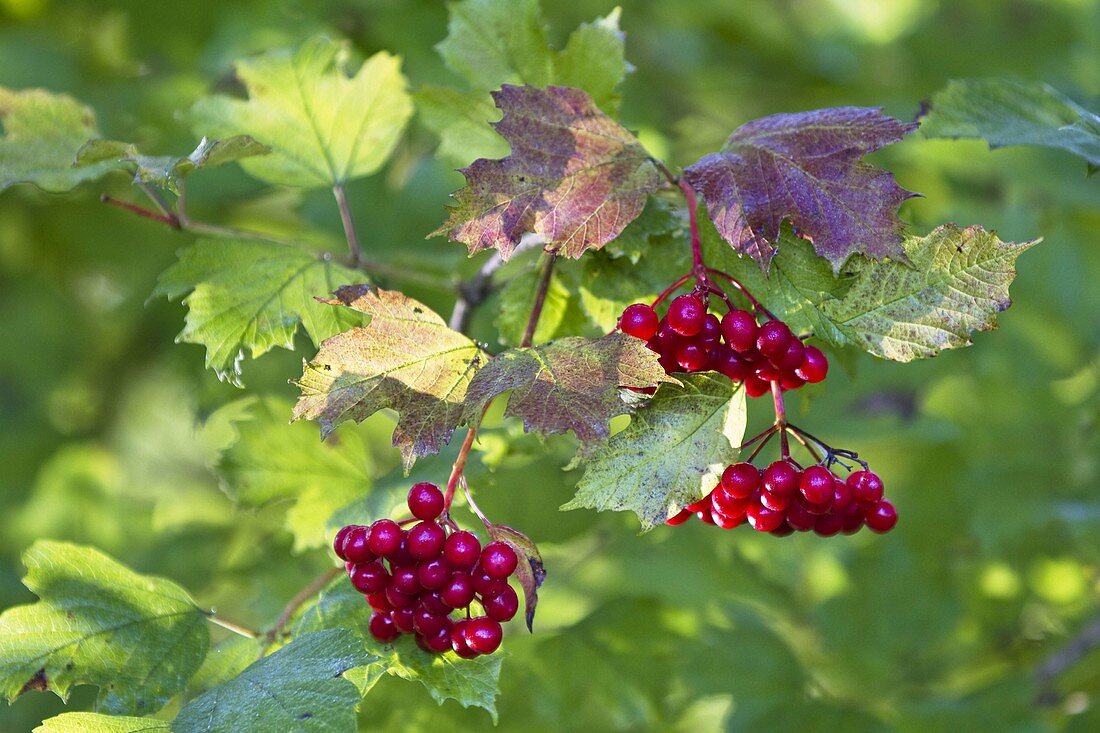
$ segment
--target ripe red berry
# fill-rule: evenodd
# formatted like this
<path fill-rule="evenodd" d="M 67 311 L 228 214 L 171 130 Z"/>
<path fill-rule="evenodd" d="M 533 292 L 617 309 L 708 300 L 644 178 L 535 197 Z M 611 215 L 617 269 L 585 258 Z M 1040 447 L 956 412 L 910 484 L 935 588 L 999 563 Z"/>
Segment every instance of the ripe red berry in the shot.
<path fill-rule="evenodd" d="M 785 517 L 784 512 L 772 510 L 760 504 L 753 504 L 748 510 L 746 514 L 749 523 L 754 530 L 762 532 L 770 532 L 780 526 L 783 522 Z"/>
<path fill-rule="evenodd" d="M 413 607 L 410 605 L 402 608 L 396 608 L 391 611 L 391 617 L 396 627 L 403 633 L 409 634 L 414 633 L 414 626 L 415 612 Z"/>
<path fill-rule="evenodd" d="M 842 511 L 855 502 L 855 497 L 854 490 L 847 482 L 836 477 L 834 481 L 834 489 L 833 510 L 838 512 Z"/>
<path fill-rule="evenodd" d="M 423 608 L 436 615 L 447 616 L 454 608 L 445 602 L 440 594 L 436 592 L 427 592 L 420 595 L 419 600 L 419 607 Z"/>
<path fill-rule="evenodd" d="M 814 526 L 814 532 L 820 536 L 826 537 L 835 535 L 840 532 L 843 527 L 844 520 L 843 515 L 836 513 L 831 512 L 818 516 Z"/>
<path fill-rule="evenodd" d="M 745 391 L 747 395 L 752 398 L 759 397 L 769 392 L 771 388 L 769 383 L 755 376 L 751 375 L 744 380 Z"/>
<path fill-rule="evenodd" d="M 877 533 L 884 533 L 890 531 L 896 526 L 898 518 L 896 510 L 892 503 L 889 500 L 883 499 L 867 508 L 864 513 L 864 520 L 869 529 Z"/>
<path fill-rule="evenodd" d="M 732 381 L 740 382 L 753 373 L 753 366 L 726 345 L 717 345 L 711 355 L 713 369 L 724 375 Z"/>
<path fill-rule="evenodd" d="M 369 631 L 374 638 L 381 643 L 388 643 L 393 641 L 399 637 L 402 632 L 395 626 L 394 622 L 389 614 L 380 612 L 375 612 L 371 615 L 368 626 Z"/>
<path fill-rule="evenodd" d="M 478 653 L 469 648 L 465 636 L 467 621 L 466 619 L 461 619 L 453 624 L 450 636 L 453 651 L 461 658 L 468 659 L 479 656 Z"/>
<path fill-rule="evenodd" d="M 480 654 L 491 654 L 499 648 L 502 638 L 502 629 L 499 622 L 487 617 L 481 616 L 469 619 L 465 628 L 465 640 L 470 649 Z"/>
<path fill-rule="evenodd" d="M 403 538 L 403 532 L 396 522 L 389 519 L 381 519 L 376 521 L 369 527 L 368 546 L 371 552 L 377 556 L 388 556 L 395 552 L 400 546 Z"/>
<path fill-rule="evenodd" d="M 863 510 L 859 504 L 852 502 L 844 509 L 840 511 L 842 518 L 842 532 L 847 535 L 855 534 L 861 529 L 864 523 L 863 514 Z"/>
<path fill-rule="evenodd" d="M 346 541 L 349 535 L 356 527 L 355 525 L 349 525 L 344 527 L 338 532 L 333 541 L 333 549 L 338 558 L 347 562 L 348 558 L 345 554 L 344 547 Z"/>
<path fill-rule="evenodd" d="M 446 537 L 444 529 L 434 522 L 424 521 L 415 525 L 409 530 L 406 541 L 407 550 L 414 560 L 428 560 L 436 557 L 442 552 Z"/>
<path fill-rule="evenodd" d="M 373 593 L 366 596 L 367 601 L 373 611 L 379 611 L 388 612 L 393 610 L 392 606 L 386 598 L 384 591 Z"/>
<path fill-rule="evenodd" d="M 474 598 L 475 592 L 472 580 L 468 573 L 460 571 L 455 571 L 440 591 L 441 598 L 447 605 L 453 608 L 463 608 L 469 605 Z"/>
<path fill-rule="evenodd" d="M 884 487 L 880 478 L 874 472 L 864 470 L 851 473 L 847 478 L 847 482 L 854 490 L 856 501 L 865 504 L 874 504 L 883 498 Z"/>
<path fill-rule="evenodd" d="M 773 320 L 760 326 L 756 342 L 757 351 L 770 359 L 774 359 L 784 354 L 795 338 L 787 325 L 783 321 Z"/>
<path fill-rule="evenodd" d="M 786 349 L 771 361 L 779 368 L 788 371 L 793 371 L 803 364 L 806 349 L 800 339 L 794 338 Z"/>
<path fill-rule="evenodd" d="M 391 586 L 385 588 L 385 593 L 387 601 L 396 609 L 411 607 L 416 600 L 416 596 L 404 593 Z"/>
<path fill-rule="evenodd" d="M 519 606 L 518 596 L 512 586 L 507 586 L 501 594 L 484 599 L 483 604 L 486 615 L 490 618 L 500 622 L 506 622 L 515 616 Z"/>
<path fill-rule="evenodd" d="M 783 390 L 792 390 L 800 388 L 805 385 L 805 381 L 800 378 L 792 372 L 782 372 L 779 379 L 780 385 Z"/>
<path fill-rule="evenodd" d="M 782 537 L 789 536 L 794 533 L 795 529 L 787 522 L 785 521 L 776 528 L 770 531 L 773 536 Z"/>
<path fill-rule="evenodd" d="M 354 588 L 361 593 L 370 594 L 385 590 L 390 580 L 390 575 L 380 562 L 375 561 L 364 565 L 356 565 L 349 578 Z"/>
<path fill-rule="evenodd" d="M 748 351 L 754 348 L 758 332 L 758 326 L 752 314 L 743 310 L 730 310 L 722 319 L 721 324 L 722 332 L 728 345 L 734 350 L 740 352 Z"/>
<path fill-rule="evenodd" d="M 790 494 L 774 494 L 768 491 L 761 492 L 760 501 L 762 505 L 775 511 L 785 511 L 791 504 L 794 496 Z"/>
<path fill-rule="evenodd" d="M 799 486 L 800 474 L 797 468 L 787 461 L 783 460 L 777 460 L 764 469 L 762 482 L 765 489 L 774 495 L 793 495 Z"/>
<path fill-rule="evenodd" d="M 742 512 L 732 515 L 726 515 L 716 510 L 711 512 L 711 517 L 715 525 L 722 529 L 727 530 L 732 529 L 746 522 L 746 514 Z"/>
<path fill-rule="evenodd" d="M 452 571 L 450 564 L 441 559 L 437 558 L 420 564 L 417 569 L 417 575 L 419 583 L 424 589 L 433 590 L 439 590 L 444 587 L 450 578 Z"/>
<path fill-rule="evenodd" d="M 734 498 L 741 499 L 748 499 L 759 488 L 761 481 L 760 471 L 752 463 L 741 462 L 728 466 L 723 472 L 720 485 L 725 493 Z"/>
<path fill-rule="evenodd" d="M 690 342 L 681 346 L 677 349 L 675 354 L 676 362 L 680 369 L 687 372 L 703 371 L 708 365 L 710 361 L 710 354 L 704 347 L 696 343 Z"/>
<path fill-rule="evenodd" d="M 481 543 L 473 533 L 463 530 L 451 534 L 446 540 L 444 548 L 444 557 L 450 565 L 457 569 L 466 569 L 472 567 L 477 561 L 481 553 Z"/>
<path fill-rule="evenodd" d="M 444 509 L 444 498 L 442 493 L 436 485 L 426 482 L 421 482 L 413 485 L 409 492 L 407 502 L 411 513 L 417 518 L 423 520 L 433 520 L 439 517 Z"/>
<path fill-rule="evenodd" d="M 666 520 L 666 525 L 671 526 L 677 526 L 684 523 L 693 516 L 693 512 L 685 508 Z"/>
<path fill-rule="evenodd" d="M 358 564 L 368 563 L 376 559 L 368 544 L 369 536 L 368 528 L 363 526 L 353 526 L 350 533 L 346 537 L 343 547 L 343 555 L 345 560 Z"/>
<path fill-rule="evenodd" d="M 829 364 L 825 355 L 817 347 L 809 346 L 805 350 L 805 354 L 803 362 L 795 371 L 797 376 L 809 383 L 817 383 L 823 381 L 827 375 Z"/>
<path fill-rule="evenodd" d="M 731 497 L 724 489 L 715 489 L 710 495 L 710 509 L 712 513 L 718 513 L 729 519 L 736 519 L 743 518 L 748 508 L 753 501 L 748 498 L 737 498 Z"/>
<path fill-rule="evenodd" d="M 798 487 L 808 503 L 815 505 L 832 505 L 835 491 L 834 476 L 829 469 L 821 465 L 816 465 L 808 468 L 803 472 Z"/>
<path fill-rule="evenodd" d="M 623 311 L 619 321 L 619 328 L 626 334 L 647 341 L 653 338 L 657 331 L 659 324 L 659 319 L 655 311 L 650 306 L 643 304 L 632 304 Z"/>
<path fill-rule="evenodd" d="M 707 314 L 704 319 L 703 325 L 700 331 L 695 338 L 701 345 L 708 347 L 712 347 L 716 345 L 720 342 L 722 335 L 721 325 L 718 317 L 712 314 Z"/>
<path fill-rule="evenodd" d="M 682 336 L 691 337 L 697 334 L 702 330 L 706 314 L 706 308 L 702 300 L 695 296 L 689 294 L 679 296 L 673 300 L 666 315 L 668 323 L 672 330 Z"/>
<path fill-rule="evenodd" d="M 786 521 L 795 531 L 804 532 L 814 529 L 816 523 L 817 515 L 808 511 L 802 503 L 796 500 L 791 505 L 788 509 L 786 515 Z"/>
<path fill-rule="evenodd" d="M 492 578 L 506 578 L 514 572 L 518 563 L 518 559 L 514 550 L 504 542 L 496 541 L 485 546 L 482 552 L 480 562 L 483 571 Z"/>
<path fill-rule="evenodd" d="M 392 571 L 391 587 L 403 593 L 414 595 L 418 593 L 421 589 L 421 585 L 418 579 L 418 571 L 416 567 L 410 566 L 403 567 L 394 567 Z"/>
<path fill-rule="evenodd" d="M 422 608 L 414 612 L 414 630 L 419 634 L 425 637 L 431 637 L 435 635 L 447 625 L 445 616 L 432 613 L 426 609 Z"/>

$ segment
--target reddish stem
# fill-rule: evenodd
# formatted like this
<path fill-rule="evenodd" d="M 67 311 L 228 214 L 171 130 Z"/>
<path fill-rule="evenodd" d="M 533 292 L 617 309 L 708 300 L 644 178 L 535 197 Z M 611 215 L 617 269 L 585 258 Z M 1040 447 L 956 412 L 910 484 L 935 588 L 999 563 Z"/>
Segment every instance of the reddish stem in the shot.
<path fill-rule="evenodd" d="M 717 276 L 722 278 L 729 282 L 732 286 L 744 295 L 749 301 L 753 308 L 765 314 L 772 320 L 779 320 L 774 314 L 759 302 L 741 282 L 729 274 L 719 270 L 707 267 L 706 270 L 709 274 Z"/>
<path fill-rule="evenodd" d="M 705 281 L 706 267 L 703 260 L 701 249 L 701 240 L 697 216 L 697 202 L 696 195 L 692 187 L 681 178 L 678 183 L 685 197 L 689 219 L 689 226 L 693 258 L 693 266 L 697 277 L 702 276 L 701 283 Z"/>
<path fill-rule="evenodd" d="M 695 276 L 694 272 L 690 272 L 678 278 L 662 292 L 658 296 L 651 305 L 652 308 L 655 308 L 676 290 L 685 284 L 689 280 Z"/>
<path fill-rule="evenodd" d="M 157 221 L 176 229 L 180 229 L 180 222 L 176 217 L 160 213 L 130 202 L 115 198 L 104 193 L 100 198 L 102 202 L 112 205 L 143 217 Z"/>
<path fill-rule="evenodd" d="M 782 458 L 787 460 L 791 459 L 787 429 L 788 425 L 785 412 L 785 405 L 782 393 L 782 389 L 778 380 L 772 380 L 770 383 L 776 417 L 775 427 L 780 431 Z"/>

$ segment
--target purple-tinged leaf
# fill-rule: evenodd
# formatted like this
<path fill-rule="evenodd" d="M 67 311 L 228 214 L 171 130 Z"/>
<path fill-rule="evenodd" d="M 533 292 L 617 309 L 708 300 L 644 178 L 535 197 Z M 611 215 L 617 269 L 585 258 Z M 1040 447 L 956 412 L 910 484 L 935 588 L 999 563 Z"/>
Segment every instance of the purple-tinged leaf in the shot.
<path fill-rule="evenodd" d="M 567 87 L 504 86 L 492 96 L 504 115 L 493 127 L 511 143 L 512 155 L 499 160 L 479 159 L 463 170 L 468 185 L 454 195 L 457 204 L 445 225 L 435 232 L 467 245 L 471 254 L 496 247 L 507 259 L 526 233 L 540 234 L 549 248 L 569 257 L 578 257 L 588 249 L 601 248 L 642 212 L 647 195 L 658 188 L 662 180 L 649 155 L 633 135 L 598 109 L 584 91 Z"/>
<path fill-rule="evenodd" d="M 507 543 L 516 553 L 518 562 L 515 574 L 524 592 L 525 600 L 525 619 L 529 631 L 533 633 L 533 622 L 538 600 L 537 591 L 544 581 L 547 574 L 541 556 L 535 543 L 524 534 L 510 527 L 486 522 L 486 529 L 493 540 Z"/>
<path fill-rule="evenodd" d="M 859 253 L 874 259 L 889 257 L 905 259 L 897 210 L 901 203 L 916 195 L 898 186 L 890 172 L 860 162 L 864 155 L 897 141 L 917 127 L 886 116 L 877 108 L 843 107 L 791 114 L 778 114 L 752 121 L 735 130 L 719 153 L 709 154 L 684 171 L 685 179 L 700 193 L 719 232 L 736 251 L 753 257 L 766 270 L 777 249 L 781 222 L 788 219 L 797 234 L 812 242 L 816 253 L 829 260 L 837 273 L 850 255 Z"/>

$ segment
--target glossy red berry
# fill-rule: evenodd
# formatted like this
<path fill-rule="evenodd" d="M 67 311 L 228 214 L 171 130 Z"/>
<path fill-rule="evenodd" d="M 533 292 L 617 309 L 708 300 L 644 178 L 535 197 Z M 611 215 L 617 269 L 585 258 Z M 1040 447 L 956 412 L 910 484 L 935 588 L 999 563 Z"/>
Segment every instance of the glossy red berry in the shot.
<path fill-rule="evenodd" d="M 847 482 L 854 490 L 856 501 L 865 504 L 872 504 L 882 500 L 884 489 L 882 481 L 874 472 L 863 470 L 851 473 L 848 477 Z"/>
<path fill-rule="evenodd" d="M 467 621 L 466 619 L 461 619 L 453 624 L 450 634 L 452 649 L 460 658 L 469 659 L 479 656 L 478 653 L 469 648 L 465 636 Z"/>
<path fill-rule="evenodd" d="M 342 560 L 347 561 L 348 559 L 345 554 L 344 547 L 346 541 L 350 533 L 357 528 L 355 525 L 349 525 L 344 527 L 338 532 L 333 541 L 333 549 L 337 557 Z"/>
<path fill-rule="evenodd" d="M 483 571 L 478 567 L 471 576 L 474 590 L 483 597 L 489 597 L 497 595 L 502 592 L 504 587 L 507 586 L 507 580 L 490 576 Z"/>
<path fill-rule="evenodd" d="M 508 544 L 498 541 L 487 544 L 482 552 L 480 562 L 482 570 L 492 578 L 506 578 L 514 572 L 518 563 L 518 559 L 514 550 Z"/>
<path fill-rule="evenodd" d="M 809 512 L 801 502 L 797 500 L 791 504 L 786 513 L 786 522 L 795 530 L 801 532 L 806 532 L 814 529 L 818 515 Z"/>
<path fill-rule="evenodd" d="M 749 509 L 746 514 L 749 523 L 754 530 L 762 532 L 770 532 L 778 528 L 784 521 L 784 512 L 772 510 L 760 504 L 754 504 Z"/>
<path fill-rule="evenodd" d="M 391 611 L 391 617 L 396 627 L 403 633 L 409 634 L 414 633 L 414 625 L 415 613 L 414 609 L 411 605 L 401 608 L 396 608 Z"/>
<path fill-rule="evenodd" d="M 387 600 L 393 608 L 398 609 L 409 607 L 413 605 L 416 600 L 416 596 L 404 593 L 391 586 L 385 588 L 385 595 Z"/>
<path fill-rule="evenodd" d="M 710 509 L 712 513 L 718 513 L 729 519 L 743 518 L 748 508 L 753 501 L 748 498 L 736 498 L 732 497 L 725 491 L 721 489 L 715 489 L 710 496 Z"/>
<path fill-rule="evenodd" d="M 453 533 L 446 539 L 444 547 L 444 556 L 449 564 L 457 569 L 466 569 L 474 566 L 481 554 L 481 545 L 479 539 L 472 533 L 464 530 Z"/>
<path fill-rule="evenodd" d="M 689 342 L 679 347 L 676 351 L 676 362 L 680 369 L 687 372 L 703 371 L 709 364 L 710 360 L 710 353 L 702 346 L 693 342 Z"/>
<path fill-rule="evenodd" d="M 447 624 L 445 616 L 433 613 L 422 608 L 414 612 L 414 630 L 419 634 L 425 637 L 431 637 L 437 634 L 441 630 L 445 628 Z"/>
<path fill-rule="evenodd" d="M 722 318 L 721 325 L 722 332 L 728 345 L 735 351 L 743 352 L 754 348 L 758 332 L 758 326 L 753 315 L 747 311 L 741 310 L 731 310 Z"/>
<path fill-rule="evenodd" d="M 368 603 L 374 611 L 379 611 L 388 612 L 393 610 L 392 606 L 386 598 L 384 591 L 380 591 L 365 596 Z"/>
<path fill-rule="evenodd" d="M 712 368 L 735 382 L 740 382 L 753 373 L 752 365 L 726 345 L 718 345 L 712 353 Z"/>
<path fill-rule="evenodd" d="M 469 619 L 465 628 L 465 638 L 468 648 L 480 654 L 491 654 L 499 648 L 502 638 L 502 629 L 498 621 L 482 616 Z"/>
<path fill-rule="evenodd" d="M 370 594 L 385 590 L 390 580 L 390 575 L 380 562 L 375 561 L 364 565 L 356 565 L 350 576 L 353 587 L 362 594 Z"/>
<path fill-rule="evenodd" d="M 756 342 L 757 351 L 770 359 L 774 359 L 784 354 L 795 338 L 787 325 L 783 321 L 773 320 L 760 326 Z"/>
<path fill-rule="evenodd" d="M 657 332 L 659 324 L 659 319 L 655 311 L 650 306 L 643 304 L 632 304 L 623 311 L 619 321 L 619 328 L 626 334 L 647 341 L 653 338 Z"/>
<path fill-rule="evenodd" d="M 863 514 L 863 510 L 859 504 L 853 502 L 840 511 L 842 518 L 842 532 L 847 535 L 855 534 L 861 529 L 864 523 Z"/>
<path fill-rule="evenodd" d="M 761 492 L 760 501 L 763 506 L 775 511 L 784 511 L 791 505 L 793 498 L 793 494 L 774 494 L 768 491 Z"/>
<path fill-rule="evenodd" d="M 408 553 L 416 560 L 428 560 L 436 557 L 442 552 L 446 537 L 443 528 L 434 522 L 424 521 L 415 525 L 409 530 L 406 541 Z"/>
<path fill-rule="evenodd" d="M 799 484 L 799 489 L 808 503 L 815 505 L 831 505 L 834 499 L 835 487 L 835 477 L 829 469 L 819 464 L 808 468 L 803 472 Z"/>
<path fill-rule="evenodd" d="M 422 587 L 418 579 L 418 571 L 416 567 L 408 566 L 403 567 L 394 567 L 392 573 L 391 586 L 400 592 L 412 595 L 419 593 Z"/>
<path fill-rule="evenodd" d="M 770 391 L 771 388 L 769 382 L 763 380 L 751 375 L 744 380 L 745 391 L 748 396 L 754 398 L 762 396 Z"/>
<path fill-rule="evenodd" d="M 764 470 L 762 483 L 764 488 L 774 495 L 793 495 L 799 486 L 800 475 L 798 469 L 786 460 L 780 460 L 772 463 Z"/>
<path fill-rule="evenodd" d="M 500 622 L 506 622 L 515 616 L 519 606 L 518 595 L 511 586 L 507 586 L 501 594 L 484 599 L 483 604 L 486 615 L 490 618 Z"/>
<path fill-rule="evenodd" d="M 681 336 L 690 337 L 694 336 L 702 330 L 706 314 L 706 309 L 702 300 L 696 296 L 688 294 L 679 296 L 672 301 L 666 315 L 667 321 L 671 329 Z"/>
<path fill-rule="evenodd" d="M 834 481 L 834 489 L 833 510 L 838 512 L 842 511 L 855 502 L 855 497 L 854 490 L 847 482 L 836 477 Z"/>
<path fill-rule="evenodd" d="M 782 370 L 791 371 L 795 370 L 803 364 L 806 349 L 800 339 L 794 338 L 790 342 L 786 350 L 772 360 L 775 365 Z"/>
<path fill-rule="evenodd" d="M 776 528 L 770 531 L 773 536 L 782 537 L 789 536 L 795 532 L 795 530 L 788 522 L 784 521 Z"/>
<path fill-rule="evenodd" d="M 748 499 L 761 485 L 761 475 L 759 469 L 751 463 L 741 462 L 728 466 L 723 472 L 720 485 L 725 493 L 734 498 L 741 499 Z"/>
<path fill-rule="evenodd" d="M 707 314 L 704 319 L 702 328 L 695 337 L 695 340 L 706 347 L 712 347 L 718 344 L 722 336 L 721 326 L 718 317 L 712 314 Z"/>
<path fill-rule="evenodd" d="M 814 527 L 814 532 L 820 536 L 827 537 L 835 535 L 842 530 L 844 521 L 843 515 L 836 513 L 830 512 L 825 514 L 818 516 Z"/>
<path fill-rule="evenodd" d="M 387 556 L 393 553 L 400 547 L 403 537 L 403 532 L 396 522 L 389 519 L 381 519 L 376 521 L 371 525 L 369 530 L 368 545 L 371 552 L 377 556 Z"/>
<path fill-rule="evenodd" d="M 444 507 L 444 498 L 442 493 L 436 485 L 426 482 L 421 482 L 413 485 L 410 490 L 407 501 L 411 513 L 417 518 L 423 520 L 434 520 L 442 514 Z"/>
<path fill-rule="evenodd" d="M 684 523 L 693 516 L 693 512 L 685 508 L 674 515 L 665 520 L 666 525 L 671 526 L 677 526 Z"/>
<path fill-rule="evenodd" d="M 803 363 L 799 367 L 795 369 L 795 374 L 802 379 L 809 383 L 817 383 L 823 381 L 827 376 L 829 364 L 827 358 L 817 347 L 811 346 L 806 346 Z"/>
<path fill-rule="evenodd" d="M 368 563 L 376 559 L 375 554 L 369 549 L 369 532 L 367 527 L 361 526 L 354 526 L 346 537 L 343 547 L 344 559 L 357 564 L 363 564 Z"/>
<path fill-rule="evenodd" d="M 417 569 L 417 576 L 420 586 L 429 590 L 439 590 L 445 586 L 452 574 L 453 567 L 442 559 L 437 558 L 420 564 Z"/>
<path fill-rule="evenodd" d="M 896 526 L 898 518 L 896 510 L 892 503 L 889 500 L 883 499 L 866 509 L 864 513 L 864 521 L 869 529 L 877 533 L 884 533 L 890 531 Z"/>
<path fill-rule="evenodd" d="M 468 573 L 460 571 L 455 571 L 440 591 L 441 599 L 449 606 L 453 608 L 463 608 L 469 605 L 474 598 L 475 592 L 472 580 Z"/>
<path fill-rule="evenodd" d="M 388 613 L 379 612 L 375 612 L 371 615 L 368 626 L 369 631 L 376 640 L 382 643 L 388 643 L 393 641 L 399 637 L 401 633 Z"/>

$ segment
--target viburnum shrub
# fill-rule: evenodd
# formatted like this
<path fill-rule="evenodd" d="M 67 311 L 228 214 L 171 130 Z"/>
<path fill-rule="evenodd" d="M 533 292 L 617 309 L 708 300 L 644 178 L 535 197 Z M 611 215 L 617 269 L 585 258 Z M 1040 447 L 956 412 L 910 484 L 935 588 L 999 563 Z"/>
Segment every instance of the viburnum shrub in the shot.
<path fill-rule="evenodd" d="M 897 210 L 912 194 L 863 157 L 901 140 L 918 126 L 869 107 L 845 107 L 769 115 L 736 127 L 721 148 L 682 168 L 658 160 L 615 115 L 626 70 L 617 13 L 581 28 L 560 52 L 540 42 L 541 24 L 528 24 L 521 46 L 539 58 L 522 71 L 505 67 L 513 54 L 481 52 L 486 43 L 512 50 L 513 4 L 504 0 L 452 2 L 450 36 L 437 48 L 469 88 L 423 87 L 414 101 L 397 57 L 382 51 L 356 65 L 346 44 L 324 38 L 236 63 L 242 95 L 211 94 L 185 115 L 200 142 L 191 154 L 154 156 L 99 133 L 93 112 L 64 94 L 0 89 L 0 188 L 22 181 L 61 192 L 120 168 L 150 205 L 104 195 L 104 202 L 196 238 L 160 278 L 154 294 L 183 301 L 188 311 L 179 341 L 206 346 L 206 366 L 241 387 L 243 357 L 293 345 L 300 329 L 313 343 L 291 412 L 275 399 L 229 405 L 224 421 L 240 433 L 216 469 L 228 493 L 246 507 L 283 503 L 296 552 L 330 546 L 336 557 L 314 555 L 320 574 L 261 632 L 202 609 L 171 581 L 142 577 L 92 550 L 45 542 L 28 551 L 28 586 L 38 593 L 48 632 L 30 634 L 20 606 L 0 620 L 0 665 L 8 695 L 88 683 L 102 686 L 105 712 L 146 716 L 186 690 L 206 655 L 205 618 L 245 637 L 247 665 L 220 661 L 182 702 L 172 730 L 298 730 L 305 719 L 319 731 L 354 725 L 354 704 L 383 672 L 423 682 L 440 701 L 450 697 L 493 710 L 507 623 L 521 608 L 530 630 L 545 570 L 538 548 L 523 532 L 489 519 L 475 502 L 466 467 L 483 430 L 506 448 L 515 432 L 481 424 L 492 403 L 507 393 L 505 417 L 542 436 L 573 433 L 577 448 L 576 495 L 562 509 L 632 510 L 644 531 L 697 519 L 727 530 L 742 525 L 780 537 L 802 531 L 824 536 L 893 530 L 907 497 L 884 498 L 884 481 L 855 451 L 833 447 L 787 418 L 790 395 L 827 389 L 831 360 L 861 353 L 902 364 L 968 344 L 1008 306 L 1016 259 L 1035 242 L 1008 243 L 980 227 L 945 224 L 924 235 L 905 230 Z M 424 124 L 443 139 L 439 157 L 466 163 L 447 221 L 434 230 L 480 258 L 477 274 L 453 282 L 371 259 L 387 242 L 362 242 L 355 227 L 355 206 L 347 183 L 379 171 L 399 142 L 416 103 Z M 193 173 L 232 162 L 271 187 L 331 190 L 348 253 L 333 252 L 321 235 L 307 242 L 195 219 L 186 202 Z M 383 410 L 406 477 L 418 460 L 441 453 L 423 481 L 399 480 L 409 515 L 386 516 L 396 503 L 365 468 L 350 481 L 329 481 L 329 467 L 372 465 L 347 431 Z M 279 442 L 239 414 L 269 412 L 272 436 L 290 419 L 316 422 L 321 440 Z M 254 706 L 256 689 L 275 699 L 304 689 L 325 702 L 294 718 L 282 705 Z M 454 309 L 448 316 L 381 282 L 416 282 L 442 301 L 453 289 Z M 767 427 L 746 441 L 747 397 L 771 399 Z M 472 313 L 492 308 L 501 348 L 471 337 Z M 457 490 L 484 529 L 480 536 L 455 520 Z M 308 453 L 307 468 L 280 463 L 289 444 Z M 525 486 L 514 485 L 508 498 L 523 503 Z M 341 675 L 357 668 L 359 689 Z"/>

